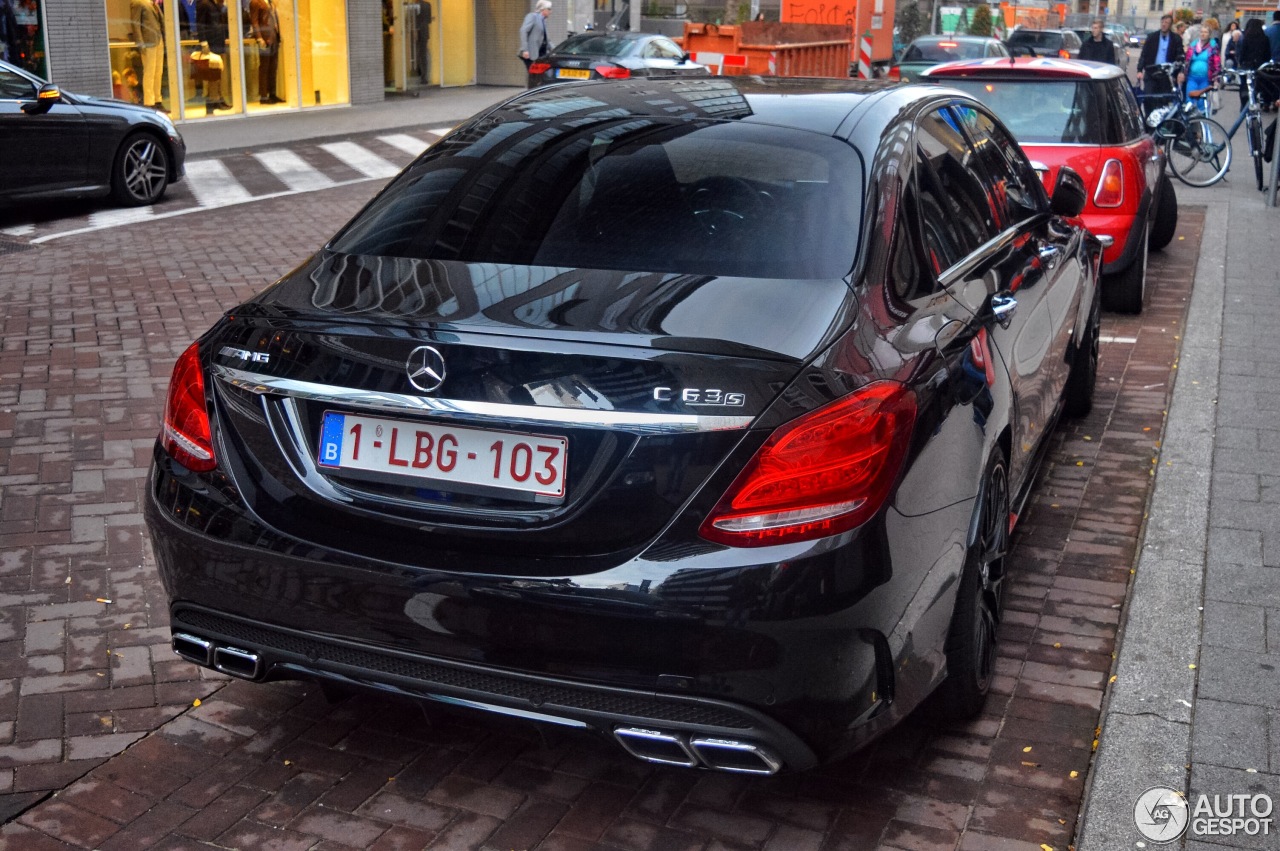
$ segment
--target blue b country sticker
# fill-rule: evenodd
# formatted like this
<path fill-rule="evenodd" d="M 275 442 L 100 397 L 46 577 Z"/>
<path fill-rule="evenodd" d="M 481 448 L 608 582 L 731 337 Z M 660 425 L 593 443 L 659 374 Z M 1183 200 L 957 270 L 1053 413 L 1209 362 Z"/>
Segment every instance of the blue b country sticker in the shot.
<path fill-rule="evenodd" d="M 345 421 L 344 414 L 326 413 L 324 417 L 320 439 L 318 464 L 329 466 L 338 466 L 342 457 L 343 428 Z"/>

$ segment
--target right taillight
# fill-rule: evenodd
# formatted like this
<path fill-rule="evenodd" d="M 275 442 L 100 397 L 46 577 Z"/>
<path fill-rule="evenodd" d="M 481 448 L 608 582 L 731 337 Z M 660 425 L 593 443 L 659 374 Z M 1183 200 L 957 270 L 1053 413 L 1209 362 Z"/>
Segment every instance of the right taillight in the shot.
<path fill-rule="evenodd" d="M 1098 207 L 1111 208 L 1120 206 L 1123 201 L 1123 169 L 1121 163 L 1115 159 L 1109 159 L 1102 168 L 1094 198 L 1094 204 Z"/>
<path fill-rule="evenodd" d="M 755 547 L 809 540 L 845 532 L 865 522 L 881 507 L 897 476 L 908 447 L 916 415 L 915 395 L 901 384 L 881 380 L 778 428 L 758 451 L 699 528 L 705 539 L 732 546 Z"/>
<path fill-rule="evenodd" d="M 549 63 L 541 62 L 534 62 L 529 65 L 528 72 L 529 74 L 538 75 L 543 74 L 549 70 L 551 66 Z"/>
<path fill-rule="evenodd" d="M 193 343 L 183 353 L 176 362 L 172 375 L 165 404 L 161 441 L 163 449 L 181 465 L 193 471 L 206 472 L 215 469 L 216 462 L 212 445 L 210 423 L 205 401 L 204 385 L 197 345 Z"/>

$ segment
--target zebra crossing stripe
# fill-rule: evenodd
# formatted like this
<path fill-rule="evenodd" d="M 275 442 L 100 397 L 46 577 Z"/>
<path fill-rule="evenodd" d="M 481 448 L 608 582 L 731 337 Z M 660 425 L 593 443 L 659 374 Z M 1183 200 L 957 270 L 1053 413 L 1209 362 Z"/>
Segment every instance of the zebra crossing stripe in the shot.
<path fill-rule="evenodd" d="M 379 141 L 396 148 L 414 157 L 418 156 L 427 148 L 428 144 L 408 134 L 395 134 L 378 137 Z"/>
<path fill-rule="evenodd" d="M 192 161 L 186 164 L 186 183 L 201 207 L 218 207 L 242 202 L 251 199 L 252 195 L 234 178 L 225 164 L 217 159 Z"/>
<path fill-rule="evenodd" d="M 371 178 L 386 178 L 394 176 L 400 171 L 399 167 L 354 142 L 335 142 L 323 144 L 320 147 L 347 165 Z"/>
<path fill-rule="evenodd" d="M 432 128 L 426 131 L 427 132 L 442 137 L 450 133 L 455 127 L 440 127 L 438 128 Z"/>
<path fill-rule="evenodd" d="M 89 226 L 93 228 L 104 228 L 145 221 L 155 217 L 155 209 L 149 205 L 135 208 L 111 209 L 102 210 L 91 213 L 88 217 Z"/>
<path fill-rule="evenodd" d="M 335 181 L 308 163 L 294 151 L 283 149 L 273 149 L 252 154 L 263 166 L 290 189 L 297 192 L 317 190 L 333 186 Z"/>

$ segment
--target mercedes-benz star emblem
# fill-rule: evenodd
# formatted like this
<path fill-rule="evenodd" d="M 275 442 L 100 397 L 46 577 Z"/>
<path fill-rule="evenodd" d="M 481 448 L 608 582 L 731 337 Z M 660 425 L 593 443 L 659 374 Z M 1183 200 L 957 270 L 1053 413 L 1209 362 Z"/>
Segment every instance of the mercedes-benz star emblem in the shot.
<path fill-rule="evenodd" d="M 433 392 L 441 386 L 445 377 L 445 366 L 443 358 L 437 350 L 429 346 L 419 346 L 410 353 L 406 364 L 406 368 L 409 380 L 416 388 L 424 392 Z"/>

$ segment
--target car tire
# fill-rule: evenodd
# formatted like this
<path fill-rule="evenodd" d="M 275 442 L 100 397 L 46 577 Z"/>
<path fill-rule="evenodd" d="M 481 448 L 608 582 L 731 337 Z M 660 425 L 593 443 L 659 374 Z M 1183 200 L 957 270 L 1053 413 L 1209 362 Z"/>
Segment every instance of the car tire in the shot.
<path fill-rule="evenodd" d="M 1145 297 L 1145 287 L 1151 227 L 1148 223 L 1146 232 L 1139 245 L 1139 253 L 1126 269 L 1103 280 L 1102 285 L 1103 304 L 1108 310 L 1128 314 L 1141 314 Z"/>
<path fill-rule="evenodd" d="M 1090 320 L 1084 335 L 1075 351 L 1063 395 L 1063 412 L 1065 416 L 1076 418 L 1088 415 L 1091 412 L 1096 381 L 1100 342 L 1100 308 L 1095 304 L 1092 310 Z"/>
<path fill-rule="evenodd" d="M 1159 251 L 1166 247 L 1173 239 L 1178 221 L 1178 205 L 1173 183 L 1166 172 L 1162 171 L 1159 180 L 1154 219 L 1148 240 L 1150 250 Z"/>
<path fill-rule="evenodd" d="M 121 144 L 114 161 L 112 176 L 112 190 L 114 199 L 120 204 L 126 206 L 142 206 L 156 203 L 164 197 L 169 181 L 169 154 L 163 142 L 150 133 L 140 132 L 128 136 Z"/>
<path fill-rule="evenodd" d="M 1002 606 L 1005 558 L 1009 541 L 1010 498 L 1006 462 L 998 451 L 989 461 L 979 502 L 977 538 L 969 548 L 960 579 L 955 608 L 946 642 L 947 676 L 930 699 L 928 714 L 934 721 L 967 720 L 982 711 L 995 672 L 996 634 Z"/>

